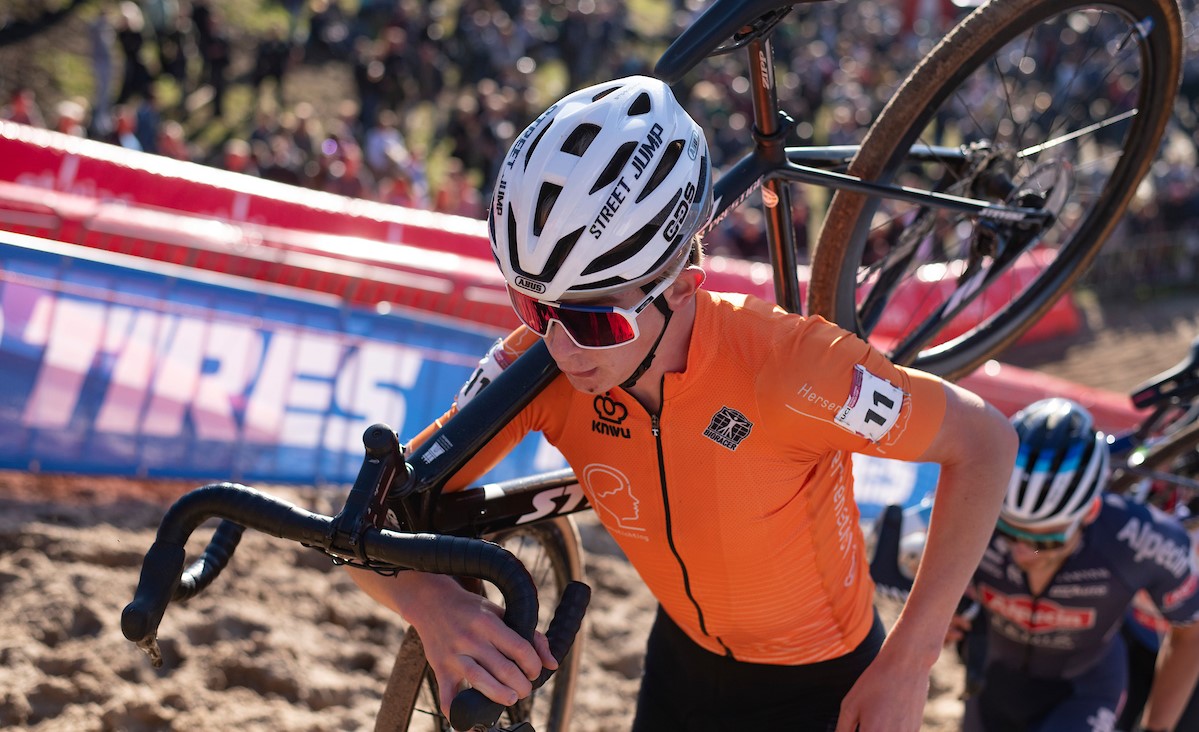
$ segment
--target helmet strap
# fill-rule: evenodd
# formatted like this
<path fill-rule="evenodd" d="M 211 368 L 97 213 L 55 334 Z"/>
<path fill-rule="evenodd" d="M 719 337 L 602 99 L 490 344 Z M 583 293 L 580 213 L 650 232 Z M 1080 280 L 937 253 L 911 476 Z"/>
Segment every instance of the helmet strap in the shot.
<path fill-rule="evenodd" d="M 628 379 L 621 383 L 620 387 L 627 390 L 632 388 L 650 367 L 655 356 L 656 350 L 665 334 L 673 312 L 661 296 L 654 300 L 655 306 L 664 314 L 664 323 L 661 331 L 641 363 Z"/>

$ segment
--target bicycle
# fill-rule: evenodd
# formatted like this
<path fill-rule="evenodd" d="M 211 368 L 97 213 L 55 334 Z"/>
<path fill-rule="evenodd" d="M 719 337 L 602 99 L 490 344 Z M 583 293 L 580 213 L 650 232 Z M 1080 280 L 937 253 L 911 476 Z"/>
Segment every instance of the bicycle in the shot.
<path fill-rule="evenodd" d="M 1151 410 L 1138 427 L 1130 433 L 1116 437 L 1112 443 L 1113 453 L 1127 458 L 1115 468 L 1111 483 L 1111 491 L 1130 494 L 1139 500 L 1151 503 L 1192 523 L 1198 518 L 1187 506 L 1199 492 L 1199 456 L 1196 452 L 1199 447 L 1199 336 L 1191 344 L 1188 354 L 1177 364 L 1135 388 L 1130 396 L 1135 407 Z"/>
<path fill-rule="evenodd" d="M 874 342 L 896 361 L 951 377 L 964 372 L 1020 335 L 1080 273 L 1114 225 L 1156 152 L 1179 76 L 1181 21 L 1173 0 L 1115 0 L 1097 8 L 1082 0 L 986 2 L 956 27 L 911 74 L 858 146 L 787 147 L 794 122 L 778 103 L 770 35 L 792 8 L 790 0 L 717 0 L 664 52 L 655 73 L 676 83 L 705 58 L 746 47 L 752 75 L 753 149 L 716 180 L 711 229 L 761 187 L 777 303 L 794 313 L 803 311 L 788 182 L 811 183 L 837 191 L 812 266 L 808 308 L 867 338 L 874 337 L 885 305 L 905 293 L 905 280 L 928 280 L 936 271 L 953 275 L 939 305 L 922 304 L 923 318 L 910 333 L 892 342 Z M 569 515 L 589 507 L 569 470 L 445 495 L 440 489 L 454 472 L 559 373 L 544 344 L 536 344 L 411 455 L 404 455 L 393 430 L 380 424 L 367 430 L 364 467 L 338 516 L 313 515 L 246 487 L 215 483 L 186 496 L 167 512 L 122 625 L 127 637 L 152 652 L 159 622 L 170 599 L 184 599 L 207 587 L 233 549 L 220 528 L 206 556 L 181 576 L 186 539 L 203 518 L 215 516 L 319 549 L 337 560 L 388 573 L 409 567 L 499 581 L 515 627 L 528 638 L 542 604 L 522 599 L 538 591 L 519 570 L 497 577 L 489 564 L 464 564 L 463 555 L 478 553 L 507 568 L 510 556 L 475 538 L 517 539 L 547 559 L 549 585 L 570 587 L 580 575 L 578 541 Z M 1124 40 L 1090 45 L 1108 70 L 1082 98 L 1090 103 L 1055 111 L 1028 50 L 1038 38 L 1071 33 L 1070 48 L 1087 43 L 1087 31 Z M 436 705 L 437 692 L 415 632 L 407 632 L 385 692 L 377 729 L 407 729 L 424 722 L 447 729 Z M 540 690 L 524 704 L 453 719 L 454 728 L 495 725 L 502 710 L 511 729 L 526 729 L 532 716 L 546 729 L 566 729 L 579 653 L 575 651 L 552 678 L 553 694 Z M 968 130 L 952 105 L 968 91 L 992 87 L 991 71 L 1016 70 L 1020 77 L 1001 82 L 1008 114 L 990 137 Z M 1023 257 L 1045 264 L 1021 294 L 962 335 L 953 333 L 955 318 L 986 303 L 982 295 Z M 901 214 L 906 227 L 890 226 L 882 240 L 872 222 L 880 210 Z M 1085 187 L 1064 154 L 1078 154 L 1087 180 L 1103 177 L 1103 186 Z M 550 625 L 555 655 L 570 645 L 559 623 Z M 402 532 L 383 529 L 387 515 L 395 516 Z M 930 121 L 942 121 L 931 141 L 923 134 Z M 578 615 L 579 600 L 568 599 L 566 617 Z M 1052 111 L 1061 112 L 1067 123 L 1046 121 Z"/>

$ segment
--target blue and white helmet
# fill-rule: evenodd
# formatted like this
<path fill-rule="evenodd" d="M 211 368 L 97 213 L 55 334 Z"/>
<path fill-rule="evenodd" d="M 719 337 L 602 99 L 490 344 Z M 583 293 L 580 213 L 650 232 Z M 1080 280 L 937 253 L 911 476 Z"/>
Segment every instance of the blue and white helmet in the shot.
<path fill-rule="evenodd" d="M 1085 515 L 1106 484 L 1109 469 L 1110 451 L 1105 436 L 1095 428 L 1091 413 L 1075 402 L 1060 397 L 1034 402 L 1017 413 L 1011 420 L 1019 437 L 1019 450 L 1001 513 L 1005 521 L 1031 529 L 1070 523 Z"/>
<path fill-rule="evenodd" d="M 703 131 L 677 101 L 668 85 L 654 77 L 634 76 L 598 84 L 572 93 L 550 107 L 519 135 L 502 162 L 488 216 L 492 252 L 510 287 L 542 301 L 594 299 L 619 290 L 648 283 L 676 267 L 690 251 L 692 239 L 709 217 L 712 199 L 710 157 Z"/>

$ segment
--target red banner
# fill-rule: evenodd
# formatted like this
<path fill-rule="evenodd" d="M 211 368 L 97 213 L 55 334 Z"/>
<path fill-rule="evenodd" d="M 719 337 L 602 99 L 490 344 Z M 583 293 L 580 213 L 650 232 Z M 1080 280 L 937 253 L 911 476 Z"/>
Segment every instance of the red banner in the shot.
<path fill-rule="evenodd" d="M 501 281 L 492 263 L 484 222 L 323 193 L 8 122 L 0 124 L 0 225 L 13 231 L 329 293 L 356 305 L 413 307 L 500 326 L 514 324 Z M 1008 300 L 1044 265 L 1033 255 L 1027 255 L 952 323 L 946 338 L 966 331 Z M 713 256 L 708 263 L 710 289 L 754 294 L 770 300 L 774 297 L 769 265 Z M 951 281 L 916 281 L 896 295 L 874 335 L 884 340 L 927 314 L 930 291 L 951 286 Z M 1063 298 L 1024 336 L 1031 341 L 1076 332 L 1081 322 L 1070 298 Z M 806 287 L 806 270 L 800 272 L 802 294 Z"/>

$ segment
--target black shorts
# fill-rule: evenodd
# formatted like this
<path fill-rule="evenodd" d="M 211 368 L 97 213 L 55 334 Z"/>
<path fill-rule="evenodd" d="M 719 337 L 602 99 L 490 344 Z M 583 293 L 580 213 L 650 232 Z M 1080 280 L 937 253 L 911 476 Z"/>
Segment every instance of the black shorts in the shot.
<path fill-rule="evenodd" d="M 632 732 L 740 732 L 753 729 L 783 729 L 801 732 L 831 732 L 836 726 L 841 701 L 876 655 L 885 639 L 885 629 L 876 612 L 873 627 L 863 642 L 846 656 L 803 666 L 786 666 L 743 662 L 709 652 L 697 645 L 659 608 L 647 645 L 644 673 Z"/>

